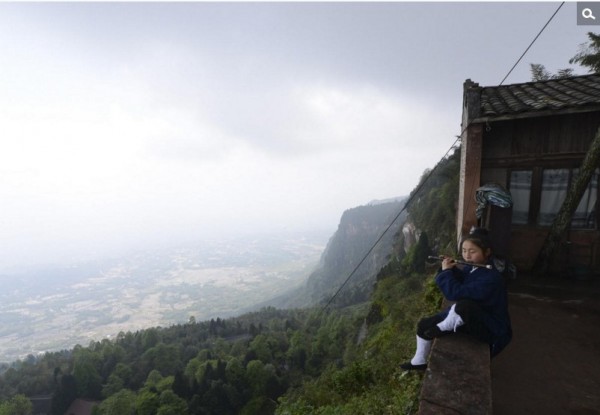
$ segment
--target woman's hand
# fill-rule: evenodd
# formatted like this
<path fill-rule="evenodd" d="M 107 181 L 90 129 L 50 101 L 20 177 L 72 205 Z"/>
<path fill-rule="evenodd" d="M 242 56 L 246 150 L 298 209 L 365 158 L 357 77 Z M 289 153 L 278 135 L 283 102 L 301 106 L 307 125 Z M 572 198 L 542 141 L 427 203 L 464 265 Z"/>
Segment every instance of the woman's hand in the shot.
<path fill-rule="evenodd" d="M 442 270 L 445 270 L 450 269 L 456 266 L 456 264 L 453 258 L 449 257 L 444 257 L 444 258 L 442 261 Z"/>

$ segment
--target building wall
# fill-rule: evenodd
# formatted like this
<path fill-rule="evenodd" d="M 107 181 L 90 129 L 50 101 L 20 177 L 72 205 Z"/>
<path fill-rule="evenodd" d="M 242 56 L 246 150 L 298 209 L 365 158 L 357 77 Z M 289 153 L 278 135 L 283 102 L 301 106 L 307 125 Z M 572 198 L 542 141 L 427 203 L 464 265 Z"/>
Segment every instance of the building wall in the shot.
<path fill-rule="evenodd" d="M 487 168 L 496 167 L 521 167 L 535 165 L 576 165 L 580 163 L 600 125 L 600 113 L 595 111 L 586 113 L 519 119 L 487 123 L 483 132 L 482 165 Z"/>
<path fill-rule="evenodd" d="M 595 112 L 510 120 L 487 123 L 482 130 L 481 161 L 481 184 L 492 182 L 500 184 L 508 189 L 511 169 L 534 169 L 536 174 L 540 174 L 543 168 L 576 168 L 580 165 L 600 125 L 600 112 Z M 555 258 L 553 269 L 560 273 L 567 272 L 571 267 L 584 265 L 600 271 L 599 248 L 600 235 L 597 229 L 591 230 L 573 230 L 568 233 L 562 250 Z M 545 238 L 549 228 L 530 225 L 511 225 L 510 252 L 511 259 L 523 270 L 531 269 Z M 532 195 L 540 190 L 532 188 Z M 533 201 L 533 209 L 540 209 Z"/>

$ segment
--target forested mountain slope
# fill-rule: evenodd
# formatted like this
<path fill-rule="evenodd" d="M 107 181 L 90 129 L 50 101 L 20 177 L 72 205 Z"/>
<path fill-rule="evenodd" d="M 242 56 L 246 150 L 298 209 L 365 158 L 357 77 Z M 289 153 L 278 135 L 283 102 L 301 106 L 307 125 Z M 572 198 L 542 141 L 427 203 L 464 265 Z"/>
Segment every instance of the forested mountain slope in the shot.
<path fill-rule="evenodd" d="M 427 268 L 420 262 L 429 246 L 422 243 L 413 245 L 405 252 L 401 234 L 395 232 L 394 247 L 379 253 L 386 264 L 371 275 L 365 271 L 364 282 L 371 278 L 372 293 L 367 301 L 349 302 L 325 308 L 320 305 L 312 308 L 278 309 L 271 307 L 233 318 L 197 322 L 191 319 L 188 323 L 119 334 L 115 340 L 105 340 L 16 362 L 10 367 L 5 367 L 0 380 L 0 414 L 31 414 L 23 396 L 52 394 L 52 413 L 63 415 L 73 399 L 82 398 L 98 401 L 96 414 L 212 414 L 216 415 L 239 414 L 407 414 L 414 413 L 422 374 L 402 372 L 396 364 L 412 355 L 415 324 L 419 317 L 435 310 L 439 305 L 439 292 L 430 284 L 434 268 Z M 441 246 L 450 246 L 453 232 L 452 216 L 443 213 L 453 209 L 456 198 L 457 154 L 441 162 L 419 190 L 409 208 L 409 219 L 420 232 L 421 240 L 430 240 Z M 331 259 L 323 260 L 329 270 L 354 267 L 344 262 L 360 252 L 357 245 L 352 254 L 331 249 Z M 346 272 L 330 276 L 336 288 Z M 361 227 L 343 225 L 339 227 L 349 234 Z"/>
<path fill-rule="evenodd" d="M 406 198 L 397 198 L 353 208 L 344 212 L 336 231 L 330 239 L 317 267 L 311 274 L 303 286 L 285 295 L 265 303 L 279 308 L 308 307 L 327 303 L 348 278 L 347 283 L 335 298 L 334 306 L 350 305 L 367 301 L 372 291 L 376 273 L 393 257 L 393 247 L 398 237 L 398 232 L 407 215 L 402 212 Z M 371 249 L 373 249 L 361 265 L 360 262 Z"/>

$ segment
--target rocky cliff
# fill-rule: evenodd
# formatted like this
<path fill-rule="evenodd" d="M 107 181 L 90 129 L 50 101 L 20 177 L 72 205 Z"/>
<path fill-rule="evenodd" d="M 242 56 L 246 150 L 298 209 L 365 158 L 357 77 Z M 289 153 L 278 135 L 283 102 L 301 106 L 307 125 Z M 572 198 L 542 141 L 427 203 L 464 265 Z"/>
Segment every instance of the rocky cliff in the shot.
<path fill-rule="evenodd" d="M 335 295 L 334 306 L 354 304 L 368 299 L 378 271 L 388 262 L 393 253 L 394 243 L 397 239 L 399 231 L 407 215 L 402 210 L 405 199 L 397 199 L 382 203 L 372 203 L 347 210 L 342 215 L 338 228 L 329 241 L 321 257 L 319 265 L 312 273 L 303 287 L 284 299 L 280 298 L 275 304 L 284 307 L 298 307 L 325 304 Z"/>

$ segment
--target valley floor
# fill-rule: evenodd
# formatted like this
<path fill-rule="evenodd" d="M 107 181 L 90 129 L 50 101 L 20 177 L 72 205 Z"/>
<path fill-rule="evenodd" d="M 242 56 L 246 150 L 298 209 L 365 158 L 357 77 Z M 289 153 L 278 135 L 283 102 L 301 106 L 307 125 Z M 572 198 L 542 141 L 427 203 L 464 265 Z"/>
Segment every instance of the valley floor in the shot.
<path fill-rule="evenodd" d="M 509 285 L 510 309 L 514 335 L 512 343 L 492 361 L 493 415 L 543 414 L 548 415 L 600 415 L 600 314 L 600 276 L 585 281 L 571 280 L 536 279 L 532 277 L 521 277 Z"/>

